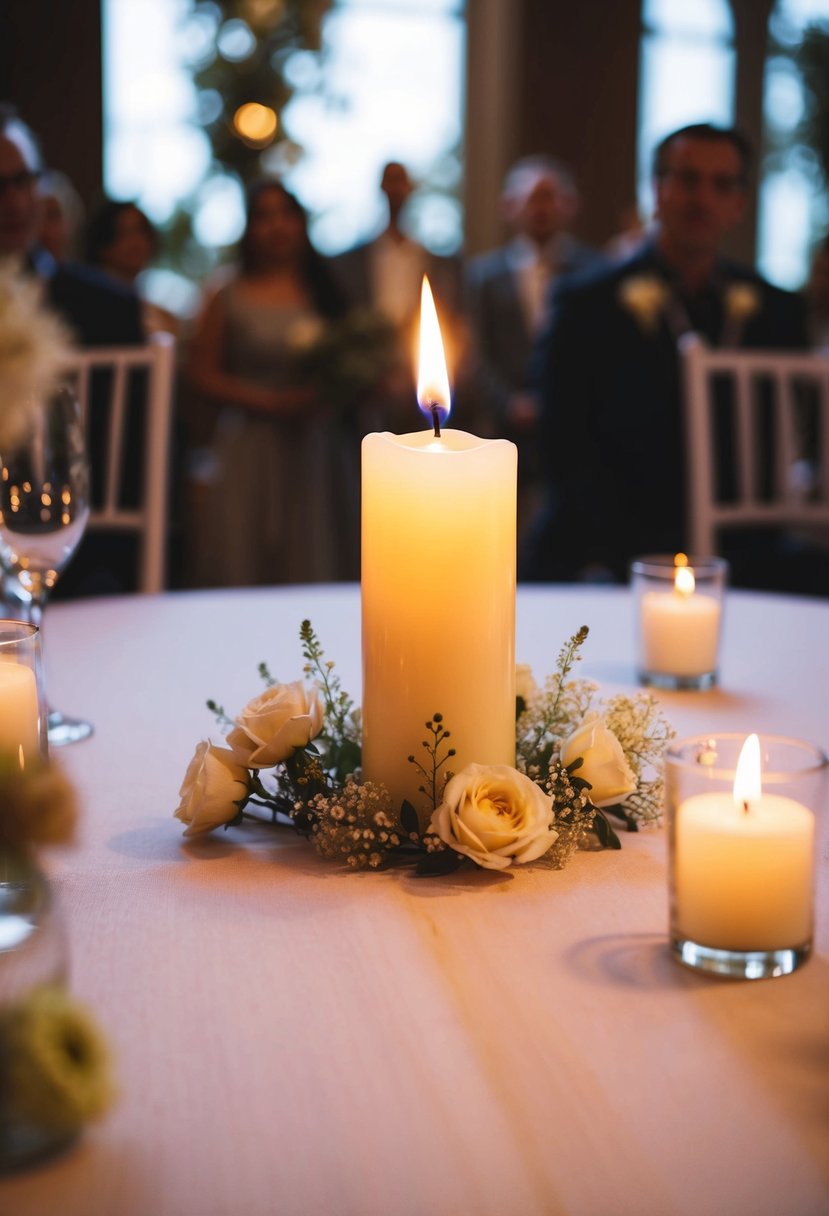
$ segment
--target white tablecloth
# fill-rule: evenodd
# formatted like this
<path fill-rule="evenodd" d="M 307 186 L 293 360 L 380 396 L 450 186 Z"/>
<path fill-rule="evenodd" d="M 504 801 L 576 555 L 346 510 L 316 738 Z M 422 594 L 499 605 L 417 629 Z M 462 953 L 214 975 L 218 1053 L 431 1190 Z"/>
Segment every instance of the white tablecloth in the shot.
<path fill-rule="evenodd" d="M 667 948 L 666 832 L 624 835 L 622 852 L 579 854 L 562 873 L 525 868 L 503 875 L 469 871 L 442 881 L 340 871 L 288 833 L 234 831 L 187 844 L 171 814 L 195 742 L 216 730 L 203 701 L 212 696 L 233 713 L 260 688 L 256 667 L 263 658 L 281 680 L 301 676 L 299 622 L 310 616 L 346 686 L 359 698 L 359 593 L 354 587 L 207 593 L 53 605 L 46 619 L 46 663 L 51 701 L 95 720 L 94 738 L 59 753 L 82 796 L 83 813 L 78 846 L 46 856 L 72 935 L 72 989 L 91 1005 L 110 1036 L 117 1060 L 121 1100 L 67 1157 L 0 1183 L 2 1216 L 338 1216 L 824 1216 L 829 1209 L 829 850 L 826 813 L 821 817 L 816 954 L 793 976 L 756 983 L 718 981 L 689 972 L 672 961 Z M 791 734 L 829 745 L 829 602 L 731 593 L 727 607 L 721 690 L 660 696 L 680 735 L 718 728 Z M 563 641 L 583 622 L 592 628 L 578 674 L 598 680 L 606 691 L 635 687 L 631 609 L 627 591 L 532 587 L 519 593 L 518 659 L 547 674 Z"/>

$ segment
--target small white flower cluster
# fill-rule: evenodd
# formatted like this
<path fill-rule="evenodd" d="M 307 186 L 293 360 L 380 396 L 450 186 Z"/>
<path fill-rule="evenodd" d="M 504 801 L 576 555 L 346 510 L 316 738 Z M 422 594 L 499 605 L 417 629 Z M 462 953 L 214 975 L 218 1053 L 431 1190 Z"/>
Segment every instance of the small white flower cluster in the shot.
<path fill-rule="evenodd" d="M 399 847 L 403 842 L 404 837 L 391 812 L 389 795 L 385 788 L 370 782 L 361 783 L 348 779 L 341 789 L 332 794 L 315 793 L 302 808 L 309 815 L 311 840 L 320 855 L 329 859 L 343 861 L 353 869 L 380 869 L 389 851 Z"/>

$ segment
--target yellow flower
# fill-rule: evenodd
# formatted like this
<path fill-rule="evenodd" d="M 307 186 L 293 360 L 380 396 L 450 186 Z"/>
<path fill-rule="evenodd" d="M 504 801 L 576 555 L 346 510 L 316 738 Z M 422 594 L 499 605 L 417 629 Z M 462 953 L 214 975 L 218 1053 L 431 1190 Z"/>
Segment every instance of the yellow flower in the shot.
<path fill-rule="evenodd" d="M 44 1127 L 70 1131 L 105 1112 L 113 1101 L 114 1089 L 109 1049 L 89 1012 L 60 987 L 44 986 L 34 990 L 27 998 L 12 1006 L 0 1020 L 0 1050 L 5 1054 L 12 1106 L 18 1115 Z"/>
<path fill-rule="evenodd" d="M 70 842 L 73 837 L 77 812 L 75 792 L 70 782 L 53 761 L 22 770 L 0 755 L 0 842 L 17 847 L 32 844 L 57 844 Z"/>
<path fill-rule="evenodd" d="M 761 299 L 758 288 L 750 282 L 733 282 L 725 290 L 724 305 L 727 316 L 734 321 L 746 321 L 760 309 Z"/>
<path fill-rule="evenodd" d="M 619 298 L 623 307 L 632 314 L 642 328 L 649 332 L 654 332 L 668 299 L 668 289 L 662 280 L 656 275 L 639 275 L 623 280 L 619 288 Z"/>

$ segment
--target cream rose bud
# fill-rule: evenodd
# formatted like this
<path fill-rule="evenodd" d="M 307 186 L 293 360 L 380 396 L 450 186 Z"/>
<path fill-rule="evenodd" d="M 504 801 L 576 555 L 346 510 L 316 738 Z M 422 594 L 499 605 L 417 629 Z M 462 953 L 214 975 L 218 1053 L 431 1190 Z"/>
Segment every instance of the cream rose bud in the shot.
<path fill-rule="evenodd" d="M 596 807 L 605 807 L 620 803 L 636 789 L 637 781 L 617 738 L 607 727 L 597 711 L 590 711 L 581 723 L 562 744 L 560 755 L 561 763 L 568 767 L 580 757 L 584 763 L 574 773 L 591 784 L 590 799 Z"/>
<path fill-rule="evenodd" d="M 304 747 L 321 732 L 324 721 L 324 706 L 318 690 L 306 688 L 300 680 L 289 684 L 274 685 L 247 704 L 236 720 L 236 725 L 226 738 L 238 759 L 254 769 L 271 767 L 289 758 L 296 749 Z"/>
<path fill-rule="evenodd" d="M 188 768 L 180 790 L 180 803 L 174 815 L 187 825 L 184 835 L 189 836 L 208 832 L 231 821 L 239 813 L 237 803 L 248 795 L 248 772 L 236 759 L 230 750 L 202 741 L 198 746 Z"/>
<path fill-rule="evenodd" d="M 428 830 L 435 834 L 452 849 L 469 857 L 484 868 L 503 870 L 512 864 L 532 861 L 546 853 L 557 838 L 552 801 L 535 782 L 514 768 L 500 765 L 488 766 L 471 764 L 447 782 L 441 803 L 433 813 Z"/>

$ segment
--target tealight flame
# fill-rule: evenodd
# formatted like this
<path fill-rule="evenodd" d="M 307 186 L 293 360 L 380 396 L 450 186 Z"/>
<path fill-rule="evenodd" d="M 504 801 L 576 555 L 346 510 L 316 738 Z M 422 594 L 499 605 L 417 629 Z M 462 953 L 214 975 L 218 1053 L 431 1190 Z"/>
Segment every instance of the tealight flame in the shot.
<path fill-rule="evenodd" d="M 736 769 L 733 790 L 734 801 L 747 811 L 751 801 L 759 800 L 762 792 L 761 771 L 761 755 L 759 737 L 755 732 L 747 737 L 741 750 Z"/>
<path fill-rule="evenodd" d="M 681 552 L 680 552 L 675 555 L 674 562 L 675 567 L 686 567 L 690 564 L 687 555 Z"/>
<path fill-rule="evenodd" d="M 436 408 L 440 421 L 445 421 L 450 412 L 450 390 L 444 350 L 439 323 L 428 279 L 425 275 L 422 282 L 421 301 L 419 363 L 417 390 L 418 405 L 431 422 Z"/>
<path fill-rule="evenodd" d="M 688 566 L 678 566 L 675 568 L 674 583 L 676 592 L 684 596 L 692 594 L 695 589 L 695 578 L 692 569 Z"/>

